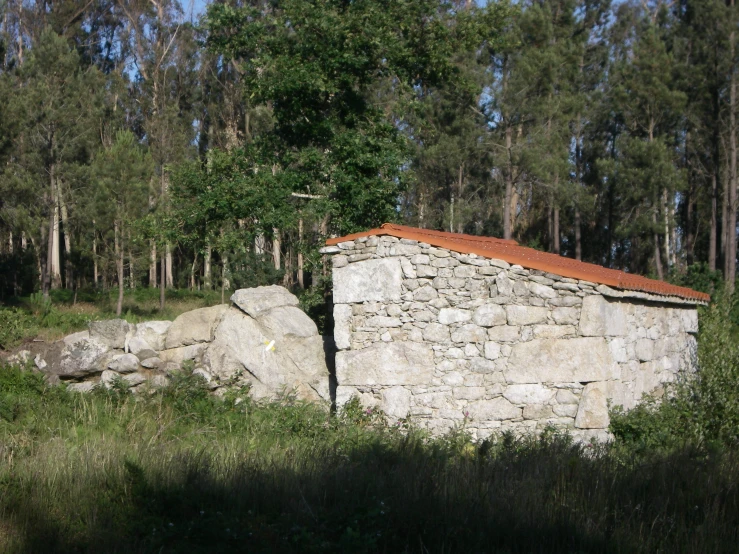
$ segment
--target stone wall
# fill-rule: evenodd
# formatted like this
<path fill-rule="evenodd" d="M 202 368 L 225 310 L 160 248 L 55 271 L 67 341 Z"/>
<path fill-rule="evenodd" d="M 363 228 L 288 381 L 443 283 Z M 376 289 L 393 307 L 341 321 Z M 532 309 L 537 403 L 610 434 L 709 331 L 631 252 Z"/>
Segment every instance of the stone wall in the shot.
<path fill-rule="evenodd" d="M 87 392 L 99 386 L 111 387 L 119 378 L 135 392 L 167 385 L 170 376 L 188 361 L 216 394 L 232 386 L 250 385 L 253 398 L 272 398 L 288 392 L 306 400 L 330 402 L 329 377 L 323 340 L 313 321 L 297 307 L 298 299 L 283 287 L 272 286 L 237 290 L 231 298 L 232 304 L 202 308 L 184 313 L 172 321 L 154 321 L 131 324 L 122 319 L 91 322 L 88 331 L 79 332 L 52 343 L 31 343 L 33 350 L 22 350 L 11 356 L 10 362 L 32 361 L 54 383 L 64 382 L 72 391 Z"/>
<path fill-rule="evenodd" d="M 365 405 L 381 407 L 392 420 L 410 416 L 415 423 L 439 434 L 461 424 L 479 439 L 506 428 L 515 432 L 539 431 L 548 425 L 570 429 L 575 436 L 606 436 L 609 404 L 631 408 L 645 393 L 660 394 L 661 384 L 673 380 L 678 372 L 695 370 L 697 307 L 682 300 L 617 290 L 590 282 L 565 278 L 496 260 L 461 254 L 415 241 L 386 236 L 369 236 L 322 249 L 332 255 L 337 385 L 336 400 L 339 406 L 356 394 Z"/>

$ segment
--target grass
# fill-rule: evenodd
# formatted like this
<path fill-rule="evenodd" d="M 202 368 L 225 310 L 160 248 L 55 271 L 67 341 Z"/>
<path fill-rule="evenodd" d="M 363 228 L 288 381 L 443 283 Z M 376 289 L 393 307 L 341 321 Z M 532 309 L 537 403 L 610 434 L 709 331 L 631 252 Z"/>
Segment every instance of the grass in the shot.
<path fill-rule="evenodd" d="M 115 319 L 117 291 L 83 290 L 76 292 L 65 290 L 53 290 L 47 303 L 39 292 L 27 297 L 11 299 L 5 307 L 0 304 L 0 350 L 9 350 L 30 339 L 37 338 L 47 341 L 59 339 L 70 333 L 86 329 L 90 320 Z M 220 291 L 196 291 L 168 289 L 166 295 L 165 310 L 159 311 L 159 289 L 138 288 L 126 291 L 121 317 L 132 323 L 150 320 L 172 320 L 186 311 L 219 304 L 221 300 Z"/>
<path fill-rule="evenodd" d="M 325 407 L 301 404 L 289 398 L 273 403 L 253 403 L 240 391 L 220 401 L 209 396 L 195 376 L 181 374 L 167 390 L 136 396 L 117 391 L 81 395 L 45 386 L 38 375 L 3 366 L 0 370 L 0 552 L 256 552 L 505 552 L 735 552 L 739 539 L 739 453 L 736 449 L 682 447 L 654 455 L 633 452 L 619 445 L 574 445 L 567 437 L 548 434 L 540 439 L 501 437 L 496 441 L 473 445 L 461 431 L 432 440 L 418 431 L 387 428 L 356 405 L 332 417 Z"/>

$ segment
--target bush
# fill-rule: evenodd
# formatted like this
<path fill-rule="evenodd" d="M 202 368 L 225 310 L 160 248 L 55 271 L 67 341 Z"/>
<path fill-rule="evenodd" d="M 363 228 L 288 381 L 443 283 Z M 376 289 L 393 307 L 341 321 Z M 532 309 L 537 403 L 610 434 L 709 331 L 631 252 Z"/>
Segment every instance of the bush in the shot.
<path fill-rule="evenodd" d="M 18 345 L 24 339 L 31 336 L 35 336 L 38 332 L 38 325 L 37 318 L 17 308 L 0 308 L 0 350 L 8 350 Z"/>

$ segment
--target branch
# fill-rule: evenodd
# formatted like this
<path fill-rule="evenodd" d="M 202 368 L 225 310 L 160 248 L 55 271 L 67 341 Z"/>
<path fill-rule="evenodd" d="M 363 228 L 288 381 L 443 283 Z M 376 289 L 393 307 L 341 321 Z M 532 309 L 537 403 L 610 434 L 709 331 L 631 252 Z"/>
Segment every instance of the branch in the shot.
<path fill-rule="evenodd" d="M 290 194 L 292 197 L 310 199 L 318 199 L 325 198 L 325 196 L 323 195 L 318 195 L 299 193 L 294 192 Z"/>

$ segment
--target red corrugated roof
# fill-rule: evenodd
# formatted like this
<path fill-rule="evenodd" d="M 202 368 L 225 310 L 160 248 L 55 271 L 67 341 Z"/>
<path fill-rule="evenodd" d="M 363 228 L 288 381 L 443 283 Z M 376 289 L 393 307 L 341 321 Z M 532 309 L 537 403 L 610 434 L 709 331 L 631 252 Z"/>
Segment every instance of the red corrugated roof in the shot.
<path fill-rule="evenodd" d="M 474 254 L 488 258 L 500 259 L 526 268 L 539 270 L 570 278 L 588 281 L 626 290 L 639 291 L 658 295 L 673 296 L 700 302 L 710 302 L 710 295 L 682 287 L 617 270 L 610 269 L 522 246 L 517 241 L 429 230 L 386 223 L 380 228 L 327 240 L 326 245 L 335 245 L 339 243 L 373 235 L 386 235 L 424 242 L 434 246 L 466 254 Z"/>

